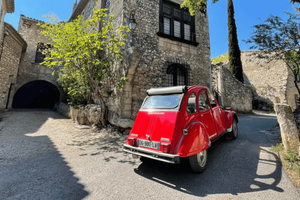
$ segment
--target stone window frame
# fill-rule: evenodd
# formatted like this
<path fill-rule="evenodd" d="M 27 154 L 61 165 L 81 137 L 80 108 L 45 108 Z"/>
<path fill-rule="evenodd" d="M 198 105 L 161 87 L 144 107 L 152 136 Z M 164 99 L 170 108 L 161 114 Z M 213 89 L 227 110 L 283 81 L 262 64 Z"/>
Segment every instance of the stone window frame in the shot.
<path fill-rule="evenodd" d="M 187 64 L 181 64 L 168 61 L 167 61 L 163 64 L 162 69 L 163 73 L 162 84 L 163 87 L 168 87 L 167 74 L 168 67 L 172 65 L 176 65 L 182 67 L 180 68 L 184 69 L 186 77 L 186 84 L 188 87 L 191 83 L 192 82 L 191 77 L 192 77 L 191 75 L 191 71 L 192 71 L 189 65 Z"/>
<path fill-rule="evenodd" d="M 199 43 L 196 42 L 195 20 L 195 16 L 191 16 L 190 20 L 185 20 L 184 17 L 184 13 L 189 12 L 187 9 L 181 9 L 179 4 L 177 4 L 173 2 L 165 0 L 160 0 L 159 17 L 159 31 L 157 34 L 158 36 L 185 43 L 195 46 L 197 46 Z M 174 20 L 179 21 L 180 21 L 181 25 L 181 37 L 175 37 L 174 34 Z M 170 19 L 170 35 L 164 33 L 164 21 L 165 17 Z M 184 35 L 185 31 L 184 28 L 184 24 L 186 24 L 190 25 L 190 33 L 191 31 L 190 39 L 192 40 L 186 40 Z M 163 8 L 164 4 L 171 7 L 171 12 L 170 14 L 163 12 Z M 174 13 L 174 9 L 177 9 L 181 10 L 181 16 L 180 18 L 176 17 Z"/>

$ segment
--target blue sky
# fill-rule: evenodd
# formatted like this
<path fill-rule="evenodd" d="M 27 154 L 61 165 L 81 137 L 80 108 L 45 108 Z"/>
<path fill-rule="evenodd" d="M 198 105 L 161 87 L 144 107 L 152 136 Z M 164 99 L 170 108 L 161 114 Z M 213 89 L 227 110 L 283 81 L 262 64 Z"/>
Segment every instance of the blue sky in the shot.
<path fill-rule="evenodd" d="M 289 4 L 290 0 L 233 0 L 235 8 L 235 16 L 238 33 L 239 44 L 241 50 L 249 50 L 250 45 L 243 42 L 242 40 L 249 38 L 252 32 L 252 26 L 260 23 L 260 19 L 263 20 L 267 18 L 271 14 L 283 17 L 288 16 L 282 12 L 287 11 L 294 13 L 293 4 Z M 41 20 L 44 20 L 41 15 L 50 13 L 51 12 L 55 13 L 61 20 L 68 20 L 71 14 L 73 4 L 75 0 L 15 0 L 15 13 L 6 15 L 5 21 L 13 25 L 17 30 L 20 14 L 24 14 L 25 16 Z M 222 0 L 212 5 L 212 0 L 208 0 L 208 15 L 210 32 L 211 50 L 211 56 L 212 58 L 225 53 L 228 51 L 228 47 L 227 14 L 227 0 Z"/>

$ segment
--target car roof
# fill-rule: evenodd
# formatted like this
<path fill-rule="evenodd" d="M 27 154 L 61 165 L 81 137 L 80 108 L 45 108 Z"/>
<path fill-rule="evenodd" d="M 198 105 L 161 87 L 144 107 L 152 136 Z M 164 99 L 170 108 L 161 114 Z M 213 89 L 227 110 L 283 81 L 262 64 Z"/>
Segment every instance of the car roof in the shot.
<path fill-rule="evenodd" d="M 195 85 L 193 86 L 189 86 L 188 88 L 188 92 L 192 91 L 193 90 L 200 90 L 204 89 L 209 90 L 207 87 L 199 85 Z"/>

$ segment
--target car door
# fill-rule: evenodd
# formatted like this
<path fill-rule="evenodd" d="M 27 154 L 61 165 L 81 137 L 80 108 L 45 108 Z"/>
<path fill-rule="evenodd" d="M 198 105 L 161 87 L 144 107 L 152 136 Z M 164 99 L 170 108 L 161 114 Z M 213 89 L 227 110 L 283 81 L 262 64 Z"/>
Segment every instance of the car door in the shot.
<path fill-rule="evenodd" d="M 213 115 L 206 90 L 201 90 L 198 96 L 198 111 L 202 121 L 209 135 L 209 138 L 212 139 L 218 136 L 217 130 L 215 125 L 215 121 Z"/>
<path fill-rule="evenodd" d="M 217 127 L 217 131 L 218 135 L 222 134 L 225 130 L 224 126 L 225 128 L 223 117 L 223 113 L 220 107 L 215 100 L 213 95 L 211 91 L 209 89 L 208 92 L 208 96 L 211 107 L 213 113 L 212 113 L 214 118 L 216 129 Z"/>

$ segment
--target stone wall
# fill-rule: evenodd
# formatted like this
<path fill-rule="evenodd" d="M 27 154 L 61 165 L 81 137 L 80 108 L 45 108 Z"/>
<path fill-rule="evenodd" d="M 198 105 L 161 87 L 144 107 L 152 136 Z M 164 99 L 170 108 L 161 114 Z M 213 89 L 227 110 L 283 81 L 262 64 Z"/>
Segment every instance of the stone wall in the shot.
<path fill-rule="evenodd" d="M 115 66 L 115 74 L 120 75 L 126 75 L 129 79 L 121 91 L 115 89 L 112 95 L 106 103 L 111 113 L 109 116 L 117 116 L 120 118 L 129 118 L 134 119 L 146 95 L 146 91 L 153 87 L 160 87 L 167 86 L 166 78 L 167 76 L 166 72 L 169 65 L 174 64 L 178 64 L 184 67 L 187 72 L 187 85 L 199 85 L 209 86 L 210 48 L 209 38 L 208 19 L 206 14 L 200 13 L 195 18 L 196 40 L 199 44 L 196 46 L 164 38 L 158 36 L 159 28 L 159 8 L 160 0 L 102 0 L 98 1 L 97 8 L 107 8 L 110 14 L 114 15 L 113 23 L 115 28 L 125 25 L 129 25 L 132 11 L 135 13 L 134 17 L 137 22 L 137 28 L 127 35 L 126 45 L 123 50 L 124 54 L 124 66 Z M 84 15 L 84 19 L 90 19 L 92 10 L 95 0 L 81 0 L 75 8 L 70 20 L 74 19 L 80 14 Z M 183 0 L 171 0 L 176 3 L 181 4 Z M 94 98 L 95 103 L 100 103 L 95 96 Z M 113 117 L 109 120 L 113 122 Z"/>
<path fill-rule="evenodd" d="M 71 106 L 65 103 L 61 102 L 58 104 L 57 103 L 55 107 L 57 112 L 61 114 L 61 115 L 65 117 L 70 118 L 71 112 L 70 107 Z"/>
<path fill-rule="evenodd" d="M 131 12 L 135 10 L 135 18 L 137 22 L 137 29 L 128 35 L 127 48 L 131 52 L 126 54 L 129 68 L 128 74 L 132 76 L 130 82 L 126 85 L 125 90 L 127 97 L 124 97 L 122 102 L 126 102 L 123 106 L 122 115 L 134 119 L 146 95 L 147 90 L 154 87 L 161 87 L 166 86 L 166 71 L 168 66 L 172 64 L 179 64 L 185 67 L 187 71 L 188 85 L 200 85 L 209 86 L 210 47 L 209 39 L 208 20 L 207 15 L 202 13 L 195 16 L 196 28 L 196 41 L 200 44 L 196 46 L 160 37 L 156 34 L 159 32 L 159 0 L 140 1 L 138 0 L 131 0 L 129 1 L 124 1 L 124 25 L 128 25 Z M 174 2 L 179 4 L 183 2 L 178 0 Z"/>
<path fill-rule="evenodd" d="M 23 85 L 32 81 L 40 80 L 47 81 L 51 83 L 56 86 L 61 93 L 63 93 L 61 87 L 59 87 L 56 81 L 58 77 L 57 75 L 53 76 L 52 75 L 53 70 L 47 67 L 35 62 L 37 47 L 39 42 L 44 43 L 49 43 L 49 41 L 46 37 L 41 35 L 40 32 L 43 29 L 36 24 L 39 23 L 43 23 L 43 22 L 21 15 L 20 18 L 18 30 L 19 34 L 24 38 L 28 45 L 27 49 L 21 61 L 19 73 L 20 75 L 17 81 L 17 89 L 23 86 Z M 62 94 L 61 97 L 62 99 Z"/>
<path fill-rule="evenodd" d="M 9 24 L 5 23 L 4 28 L 4 32 L 6 33 L 4 37 L 3 46 L 3 50 L 0 55 L 0 110 L 11 107 L 12 98 L 12 94 L 16 91 L 16 85 L 18 74 L 19 66 L 22 54 L 22 53 L 26 48 L 26 43 L 13 27 Z"/>
<path fill-rule="evenodd" d="M 251 87 L 253 92 L 253 99 L 265 102 L 268 104 L 273 105 L 276 103 L 286 103 L 290 105 L 294 109 L 296 108 L 295 99 L 295 95 L 298 96 L 298 93 L 295 87 L 294 82 L 294 78 L 291 72 L 286 65 L 283 60 L 275 60 L 269 61 L 265 59 L 260 59 L 250 51 L 244 51 L 241 55 L 243 65 L 245 84 Z"/>
<path fill-rule="evenodd" d="M 247 86 L 242 83 L 235 78 L 229 70 L 221 65 L 222 66 L 212 66 L 212 89 L 218 94 L 219 98 L 219 104 L 221 104 L 224 108 L 227 107 L 232 107 L 233 110 L 239 112 L 244 113 L 248 113 L 252 112 L 252 93 L 250 87 Z"/>

